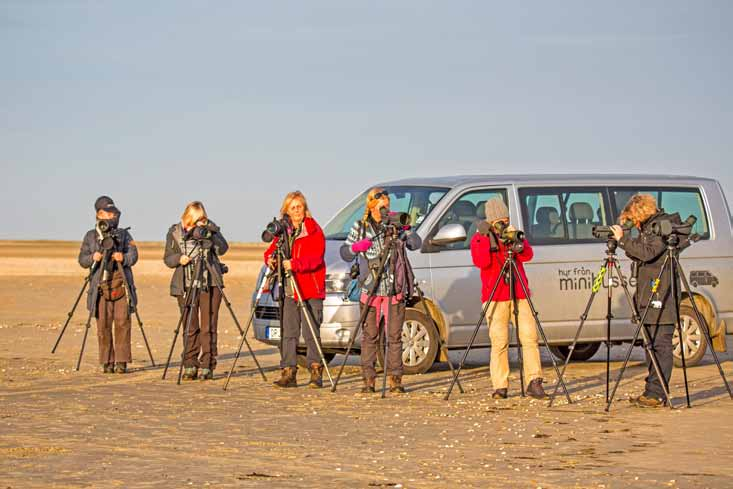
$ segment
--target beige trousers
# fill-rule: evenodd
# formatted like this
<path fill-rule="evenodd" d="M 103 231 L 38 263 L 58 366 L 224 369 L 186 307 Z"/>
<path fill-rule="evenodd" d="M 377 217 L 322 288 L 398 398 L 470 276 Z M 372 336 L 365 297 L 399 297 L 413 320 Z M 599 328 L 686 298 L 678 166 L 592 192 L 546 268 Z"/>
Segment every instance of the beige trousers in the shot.
<path fill-rule="evenodd" d="M 513 309 L 511 301 L 498 301 L 491 304 L 487 311 L 486 320 L 489 327 L 489 334 L 491 342 L 491 350 L 490 369 L 493 388 L 497 389 L 508 388 L 509 364 L 508 348 L 509 344 L 509 322 L 513 320 Z M 535 322 L 526 299 L 517 300 L 519 340 L 522 348 L 525 381 L 527 384 L 534 379 L 542 377 L 542 370 L 538 345 L 538 336 Z"/>

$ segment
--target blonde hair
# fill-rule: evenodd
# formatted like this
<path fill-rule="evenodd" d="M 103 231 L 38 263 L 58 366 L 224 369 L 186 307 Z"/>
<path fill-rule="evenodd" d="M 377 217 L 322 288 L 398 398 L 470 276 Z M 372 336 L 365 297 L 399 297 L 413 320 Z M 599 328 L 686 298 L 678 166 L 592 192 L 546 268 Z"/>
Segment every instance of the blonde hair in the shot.
<path fill-rule="evenodd" d="M 185 228 L 192 228 L 199 221 L 203 218 L 208 220 L 207 214 L 205 209 L 203 203 L 199 201 L 191 201 L 186 207 L 181 217 L 181 222 Z"/>
<path fill-rule="evenodd" d="M 623 225 L 627 222 L 632 222 L 634 226 L 638 227 L 650 217 L 654 215 L 658 210 L 656 199 L 652 195 L 646 194 L 636 194 L 630 198 L 619 217 L 619 223 Z"/>
<path fill-rule="evenodd" d="M 375 187 L 370 189 L 366 197 L 366 202 L 364 215 L 362 221 L 364 223 L 366 223 L 371 212 L 378 204 L 381 199 L 377 199 L 374 197 L 377 193 L 384 192 L 384 189 L 379 187 Z"/>
<path fill-rule="evenodd" d="M 280 217 L 282 218 L 286 215 L 289 208 L 293 200 L 298 199 L 302 202 L 304 209 L 304 213 L 306 217 L 311 218 L 312 216 L 308 206 L 307 201 L 304 195 L 301 191 L 296 190 L 288 193 L 285 197 L 282 204 L 280 212 Z"/>

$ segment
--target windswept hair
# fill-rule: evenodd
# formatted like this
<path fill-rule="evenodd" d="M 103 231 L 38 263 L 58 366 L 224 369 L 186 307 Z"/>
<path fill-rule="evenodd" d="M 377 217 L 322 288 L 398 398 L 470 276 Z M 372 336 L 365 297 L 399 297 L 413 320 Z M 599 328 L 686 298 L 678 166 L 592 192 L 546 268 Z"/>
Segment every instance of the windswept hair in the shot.
<path fill-rule="evenodd" d="M 362 221 L 365 225 L 366 224 L 372 209 L 376 207 L 380 199 L 376 199 L 375 196 L 377 193 L 384 192 L 384 189 L 379 187 L 375 187 L 370 189 L 366 197 L 366 202 L 364 215 Z"/>
<path fill-rule="evenodd" d="M 630 221 L 634 226 L 638 227 L 657 212 L 658 210 L 656 199 L 652 195 L 646 194 L 636 194 L 630 198 L 619 217 L 619 223 L 622 225 Z"/>
<path fill-rule="evenodd" d="M 294 199 L 299 199 L 304 207 L 304 212 L 305 216 L 311 218 L 312 216 L 308 206 L 307 201 L 304 195 L 301 191 L 297 190 L 288 193 L 285 197 L 281 206 L 280 217 L 283 218 L 287 213 L 288 209 Z"/>
<path fill-rule="evenodd" d="M 191 201 L 186 207 L 181 217 L 181 222 L 185 228 L 189 229 L 193 227 L 199 221 L 203 218 L 204 219 L 208 220 L 208 217 L 206 211 L 202 202 L 198 201 Z"/>

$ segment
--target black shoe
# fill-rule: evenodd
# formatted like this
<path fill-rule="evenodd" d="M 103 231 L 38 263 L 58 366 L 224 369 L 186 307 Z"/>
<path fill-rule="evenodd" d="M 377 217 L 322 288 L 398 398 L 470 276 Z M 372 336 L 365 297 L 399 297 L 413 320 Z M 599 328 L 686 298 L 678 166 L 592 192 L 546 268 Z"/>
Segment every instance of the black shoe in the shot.
<path fill-rule="evenodd" d="M 666 402 L 653 396 L 641 395 L 639 397 L 628 399 L 634 406 L 644 408 L 656 408 L 664 406 Z"/>
<path fill-rule="evenodd" d="M 492 394 L 492 399 L 507 399 L 508 397 L 508 392 L 507 388 L 499 388 L 501 389 L 496 389 Z"/>
<path fill-rule="evenodd" d="M 114 369 L 114 373 L 121 374 L 125 374 L 127 371 L 125 362 L 118 362 L 120 363 L 116 363 Z"/>
<path fill-rule="evenodd" d="M 531 381 L 527 387 L 526 391 L 528 395 L 536 399 L 543 399 L 547 397 L 547 395 L 544 390 L 542 386 L 543 379 L 537 378 Z"/>
<path fill-rule="evenodd" d="M 114 364 L 110 363 L 103 365 L 103 373 L 108 374 L 114 373 Z"/>
<path fill-rule="evenodd" d="M 198 376 L 199 381 L 200 380 L 213 380 L 214 376 L 213 373 L 213 369 L 203 368 L 200 372 Z"/>
<path fill-rule="evenodd" d="M 402 384 L 402 376 L 389 376 L 389 391 L 392 393 L 399 393 L 401 394 L 406 392 L 406 391 Z"/>

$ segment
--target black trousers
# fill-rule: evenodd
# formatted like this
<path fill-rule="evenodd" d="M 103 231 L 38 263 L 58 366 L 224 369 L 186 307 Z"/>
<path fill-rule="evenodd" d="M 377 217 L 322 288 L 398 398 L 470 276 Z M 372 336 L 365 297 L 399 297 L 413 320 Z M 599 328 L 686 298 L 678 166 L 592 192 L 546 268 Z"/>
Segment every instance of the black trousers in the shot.
<path fill-rule="evenodd" d="M 282 335 L 281 346 L 281 357 L 280 368 L 297 367 L 297 348 L 301 332 L 305 340 L 307 348 L 307 363 L 309 367 L 313 364 L 322 364 L 321 358 L 318 352 L 316 341 L 320 342 L 320 328 L 323 318 L 323 299 L 309 299 L 304 302 L 310 314 L 316 335 L 315 340 L 312 334 L 305 315 L 294 298 L 286 297 L 281 315 Z"/>
<path fill-rule="evenodd" d="M 673 351 L 672 340 L 675 328 L 672 324 L 664 324 L 662 325 L 645 325 L 653 341 L 653 350 L 656 354 L 660 369 L 667 385 L 669 384 L 673 367 Z M 649 354 L 645 351 L 648 372 L 644 394 L 647 397 L 653 397 L 661 400 L 665 400 L 665 396 L 661 381 L 658 376 L 651 361 Z"/>

